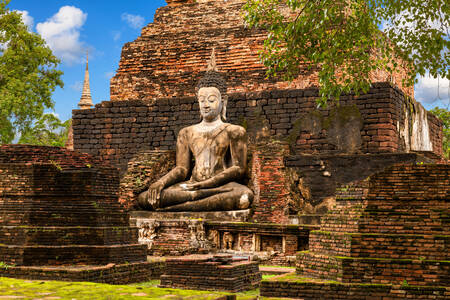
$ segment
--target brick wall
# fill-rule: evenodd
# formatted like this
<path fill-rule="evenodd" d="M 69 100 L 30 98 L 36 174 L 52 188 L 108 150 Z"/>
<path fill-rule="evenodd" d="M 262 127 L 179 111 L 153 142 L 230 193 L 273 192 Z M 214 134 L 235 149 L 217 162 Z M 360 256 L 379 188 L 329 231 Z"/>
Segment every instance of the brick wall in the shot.
<path fill-rule="evenodd" d="M 450 165 L 430 165 L 397 165 L 371 176 L 366 180 L 359 183 L 341 187 L 338 191 L 335 208 L 322 218 L 321 230 L 310 232 L 310 251 L 299 252 L 298 256 L 297 273 L 317 278 L 336 280 L 340 282 L 383 284 L 387 283 L 400 284 L 405 280 L 409 285 L 428 286 L 449 286 L 450 263 L 447 249 L 450 241 L 450 227 L 446 219 L 450 209 L 448 201 L 450 197 Z"/>
<path fill-rule="evenodd" d="M 327 109 L 317 110 L 315 100 L 318 94 L 317 89 L 291 90 L 276 90 L 269 92 L 239 93 L 230 95 L 227 112 L 229 122 L 245 126 L 252 142 L 263 132 L 289 142 L 292 149 L 306 153 L 367 153 L 404 152 L 408 150 L 406 145 L 412 139 L 403 137 L 400 132 L 410 132 L 411 123 L 404 120 L 411 118 L 405 113 L 414 104 L 397 89 L 386 83 L 375 84 L 368 94 L 362 95 L 357 99 L 353 96 L 343 96 L 339 108 L 331 107 Z M 198 106 L 194 97 L 159 99 L 155 102 L 139 100 L 102 102 L 92 109 L 73 111 L 74 149 L 98 156 L 124 171 L 128 161 L 140 151 L 159 149 L 174 149 L 177 133 L 182 128 L 200 121 Z M 437 155 L 442 155 L 442 122 L 429 113 L 427 117 L 433 151 Z"/>
<path fill-rule="evenodd" d="M 144 99 L 149 100 L 154 98 L 192 96 L 197 81 L 206 68 L 206 63 L 210 56 L 212 47 L 216 47 L 218 69 L 226 73 L 230 93 L 262 91 L 273 89 L 304 88 L 318 86 L 317 69 L 308 70 L 305 63 L 301 68 L 300 75 L 292 82 L 286 82 L 279 78 L 266 79 L 266 68 L 261 64 L 258 53 L 267 35 L 265 31 L 248 29 L 243 23 L 241 8 L 245 1 L 241 0 L 187 1 L 168 1 L 168 6 L 159 8 L 155 14 L 154 22 L 143 28 L 140 36 L 134 41 L 123 45 L 118 71 L 111 80 L 110 93 L 112 100 Z M 406 75 L 405 70 L 401 68 L 393 77 L 383 70 L 374 71 L 370 77 L 372 82 L 392 81 L 400 86 Z M 406 94 L 413 96 L 413 88 L 402 88 Z"/>

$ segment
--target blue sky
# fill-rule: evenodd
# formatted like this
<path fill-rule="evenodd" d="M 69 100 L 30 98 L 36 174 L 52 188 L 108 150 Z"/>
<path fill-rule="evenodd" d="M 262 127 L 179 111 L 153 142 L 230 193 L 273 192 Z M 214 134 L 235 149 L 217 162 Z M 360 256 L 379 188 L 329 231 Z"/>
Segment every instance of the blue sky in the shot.
<path fill-rule="evenodd" d="M 63 80 L 65 85 L 63 89 L 58 88 L 52 96 L 55 103 L 55 111 L 63 121 L 70 118 L 72 109 L 76 109 L 81 93 L 84 76 L 86 50 L 89 49 L 89 62 L 91 91 L 94 104 L 109 99 L 109 80 L 115 73 L 118 67 L 122 45 L 136 39 L 139 35 L 142 27 L 153 21 L 153 17 L 157 8 L 166 5 L 165 1 L 159 0 L 131 0 L 127 1 L 85 0 L 12 0 L 8 7 L 22 12 L 24 21 L 29 25 L 30 29 L 41 34 L 55 53 L 62 61 L 60 68 L 64 73 Z M 420 79 L 419 84 L 416 85 L 416 99 L 422 102 L 427 109 L 437 106 L 446 107 L 449 100 L 449 81 L 443 79 L 439 79 L 439 96 L 438 92 L 438 80 L 428 77 Z"/>
<path fill-rule="evenodd" d="M 81 95 L 82 85 L 84 77 L 86 50 L 89 49 L 89 63 L 91 91 L 94 104 L 109 99 L 109 80 L 115 73 L 118 67 L 122 45 L 136 39 L 140 34 L 141 28 L 152 21 L 156 8 L 167 5 L 163 0 L 141 0 L 119 1 L 91 0 L 12 0 L 8 6 L 12 10 L 26 11 L 23 19 L 29 23 L 33 31 L 38 32 L 44 37 L 49 45 L 62 62 L 59 68 L 63 71 L 64 89 L 58 88 L 52 96 L 55 103 L 55 112 L 64 120 L 71 118 L 71 111 L 76 108 Z"/>

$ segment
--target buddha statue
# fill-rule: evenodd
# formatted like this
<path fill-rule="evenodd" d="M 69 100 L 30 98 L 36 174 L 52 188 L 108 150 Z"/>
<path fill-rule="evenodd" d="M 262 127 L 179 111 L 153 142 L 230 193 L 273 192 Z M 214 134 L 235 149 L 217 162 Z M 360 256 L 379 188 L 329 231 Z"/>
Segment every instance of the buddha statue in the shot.
<path fill-rule="evenodd" d="M 206 74 L 199 82 L 196 89 L 197 98 L 202 119 L 200 123 L 181 129 L 177 137 L 176 150 L 176 167 L 167 174 L 152 184 L 147 191 L 142 192 L 138 197 L 138 202 L 140 207 L 147 210 L 170 211 L 223 211 L 245 209 L 249 207 L 253 199 L 253 192 L 247 187 L 237 182 L 244 176 L 247 166 L 247 137 L 245 129 L 241 126 L 225 123 L 227 99 L 226 92 L 226 82 L 217 70 L 215 62 L 215 55 L 213 50 Z M 191 166 L 192 157 L 196 165 Z"/>

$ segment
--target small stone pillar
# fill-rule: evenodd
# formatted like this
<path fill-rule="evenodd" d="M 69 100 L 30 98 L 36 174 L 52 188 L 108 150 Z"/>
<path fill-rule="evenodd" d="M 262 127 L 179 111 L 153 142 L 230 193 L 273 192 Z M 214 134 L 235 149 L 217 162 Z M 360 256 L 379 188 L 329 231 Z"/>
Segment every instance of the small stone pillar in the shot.
<path fill-rule="evenodd" d="M 253 222 L 261 222 L 281 224 L 289 224 L 289 204 L 291 200 L 288 187 L 288 180 L 285 172 L 284 157 L 289 155 L 289 144 L 279 141 L 265 141 L 255 145 L 253 150 L 252 165 L 252 178 L 255 195 L 253 206 L 254 213 L 253 218 Z"/>

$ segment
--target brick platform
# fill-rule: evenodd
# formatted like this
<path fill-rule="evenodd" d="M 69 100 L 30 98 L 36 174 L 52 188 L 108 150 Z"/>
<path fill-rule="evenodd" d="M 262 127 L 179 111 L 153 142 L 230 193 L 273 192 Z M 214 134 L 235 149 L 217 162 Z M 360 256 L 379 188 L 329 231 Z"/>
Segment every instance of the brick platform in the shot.
<path fill-rule="evenodd" d="M 218 290 L 230 292 L 237 292 L 254 289 L 258 286 L 261 279 L 261 273 L 259 272 L 258 263 L 246 260 L 233 258 L 231 256 L 188 256 L 180 258 L 171 258 L 166 260 L 166 267 L 165 272 L 161 277 L 161 282 L 160 287 L 206 290 Z"/>
<path fill-rule="evenodd" d="M 0 259 L 5 265 L 0 271 L 0 276 L 36 279 L 82 280 L 113 283 L 126 283 L 147 280 L 151 277 L 152 265 L 146 262 L 146 246 L 137 243 L 137 227 L 129 227 L 129 218 L 118 202 L 119 177 L 117 168 L 107 167 L 99 161 L 88 155 L 53 147 L 43 147 L 20 145 L 2 145 L 0 149 Z"/>
<path fill-rule="evenodd" d="M 297 275 L 264 282 L 261 289 L 261 296 L 285 296 L 309 299 L 373 299 L 370 297 L 387 297 L 394 299 L 409 298 L 448 299 L 450 292 L 450 258 L 448 248 L 450 241 L 450 224 L 448 220 L 450 209 L 450 165 L 397 165 L 377 174 L 370 176 L 367 180 L 340 188 L 337 192 L 336 208 L 323 217 L 320 231 L 310 231 L 310 249 L 299 253 L 297 257 Z"/>

